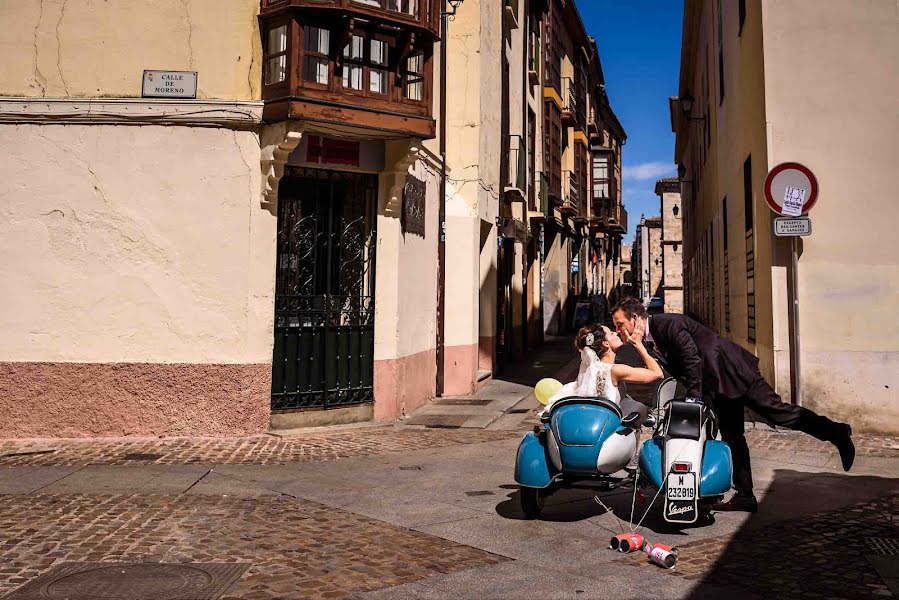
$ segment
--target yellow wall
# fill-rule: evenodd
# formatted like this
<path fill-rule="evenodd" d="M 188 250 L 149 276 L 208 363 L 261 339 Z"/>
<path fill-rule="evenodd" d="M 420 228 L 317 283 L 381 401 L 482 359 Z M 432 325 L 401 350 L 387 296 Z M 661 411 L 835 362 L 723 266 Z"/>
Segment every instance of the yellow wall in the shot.
<path fill-rule="evenodd" d="M 21 125 L 0 127 L 0 145 L 17 150 L 0 163 L 0 203 L 6 216 L 0 223 L 0 275 L 5 287 L 0 299 L 0 353 L 5 361 L 70 362 L 266 363 L 271 360 L 275 217 L 259 206 L 259 143 L 257 134 L 209 128 Z"/>
<path fill-rule="evenodd" d="M 714 231 L 715 314 L 709 324 L 757 354 L 763 374 L 787 401 L 791 398 L 790 340 L 793 330 L 787 286 L 790 260 L 790 242 L 772 235 L 772 213 L 764 202 L 763 185 L 768 170 L 780 162 L 797 161 L 816 173 L 822 194 L 811 212 L 814 233 L 800 241 L 799 285 L 802 404 L 836 418 L 847 420 L 859 429 L 899 431 L 899 406 L 896 402 L 898 330 L 895 317 L 899 280 L 894 227 L 899 211 L 892 199 L 894 158 L 899 152 L 895 99 L 899 93 L 899 18 L 892 3 L 876 1 L 755 0 L 747 2 L 746 22 L 739 33 L 736 3 L 707 1 L 687 4 L 680 94 L 689 91 L 696 99 L 692 117 L 709 117 L 712 143 L 703 162 L 703 120 L 679 123 L 677 159 L 688 167 L 687 180 L 695 181 L 695 200 L 684 202 L 690 227 L 685 234 L 685 259 L 690 262 L 709 227 Z M 744 223 L 743 163 L 752 154 L 756 315 L 756 344 L 747 340 L 747 289 Z M 730 333 L 724 331 L 723 240 L 722 199 L 728 197 Z M 723 9 L 721 16 L 725 71 L 723 103 L 719 98 L 717 13 L 719 3 Z"/>
<path fill-rule="evenodd" d="M 0 52 L 4 63 L 0 73 L 0 95 L 36 97 L 140 97 L 143 69 L 198 71 L 198 98 L 250 100 L 260 98 L 261 48 L 256 17 L 259 7 L 259 0 L 115 0 L 103 2 L 92 0 L 4 0 L 0 5 Z"/>

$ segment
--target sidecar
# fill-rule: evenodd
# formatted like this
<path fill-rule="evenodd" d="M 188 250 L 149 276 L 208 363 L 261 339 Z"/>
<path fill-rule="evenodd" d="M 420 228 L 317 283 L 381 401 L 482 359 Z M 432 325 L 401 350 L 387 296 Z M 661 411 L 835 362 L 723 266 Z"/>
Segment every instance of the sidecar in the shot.
<path fill-rule="evenodd" d="M 622 471 L 632 459 L 637 450 L 637 437 L 634 430 L 639 427 L 640 415 L 635 412 L 623 418 L 619 406 L 602 398 L 575 396 L 561 399 L 552 404 L 548 412 L 541 417 L 541 425 L 525 435 L 519 446 L 516 460 L 515 479 L 520 485 L 521 508 L 528 518 L 538 517 L 546 497 L 561 487 L 573 487 L 577 485 L 598 486 L 607 489 L 620 485 L 626 479 L 611 477 L 615 473 Z"/>

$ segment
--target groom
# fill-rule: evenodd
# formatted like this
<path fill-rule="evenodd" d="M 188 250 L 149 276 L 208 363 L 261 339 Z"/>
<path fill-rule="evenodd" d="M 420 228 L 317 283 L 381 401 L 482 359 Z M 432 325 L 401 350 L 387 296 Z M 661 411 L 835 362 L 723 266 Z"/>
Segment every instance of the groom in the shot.
<path fill-rule="evenodd" d="M 625 298 L 613 307 L 612 319 L 620 334 L 630 334 L 637 330 L 644 332 L 644 342 L 664 357 L 663 368 L 686 385 L 688 397 L 710 399 L 717 416 L 722 437 L 732 450 L 735 494 L 729 501 L 713 506 L 715 510 L 757 512 L 757 502 L 753 493 L 750 456 L 744 433 L 743 414 L 744 405 L 775 424 L 791 429 L 802 431 L 819 439 L 830 442 L 838 449 L 844 470 L 850 470 L 855 456 L 855 448 L 851 438 L 851 428 L 848 424 L 838 423 L 799 406 L 784 403 L 761 375 L 756 357 L 734 342 L 720 337 L 699 323 L 681 314 L 661 314 L 650 316 L 640 301 L 634 298 Z"/>

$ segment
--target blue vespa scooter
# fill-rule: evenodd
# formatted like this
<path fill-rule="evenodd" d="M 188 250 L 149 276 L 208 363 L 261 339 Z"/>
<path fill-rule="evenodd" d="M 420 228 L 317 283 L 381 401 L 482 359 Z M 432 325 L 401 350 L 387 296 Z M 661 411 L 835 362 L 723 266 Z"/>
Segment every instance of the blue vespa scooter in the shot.
<path fill-rule="evenodd" d="M 656 393 L 653 437 L 642 445 L 639 460 L 639 476 L 636 481 L 624 470 L 637 451 L 637 431 L 642 421 L 639 413 L 633 412 L 624 417 L 616 404 L 594 397 L 570 397 L 557 400 L 541 417 L 541 424 L 525 435 L 519 446 L 516 460 L 515 479 L 520 486 L 521 508 L 527 518 L 540 517 L 547 496 L 564 487 L 584 487 L 605 490 L 632 485 L 654 488 L 665 495 L 663 514 L 666 521 L 678 524 L 692 524 L 731 488 L 732 462 L 729 447 L 721 441 L 714 412 L 704 404 L 676 398 L 677 381 L 670 378 L 661 383 Z"/>

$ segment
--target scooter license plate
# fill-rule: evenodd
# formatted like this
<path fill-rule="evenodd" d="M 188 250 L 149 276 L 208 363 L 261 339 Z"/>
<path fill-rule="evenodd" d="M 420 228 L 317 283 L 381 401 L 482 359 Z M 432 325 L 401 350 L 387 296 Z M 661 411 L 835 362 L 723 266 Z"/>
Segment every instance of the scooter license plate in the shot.
<path fill-rule="evenodd" d="M 667 478 L 666 493 L 666 499 L 664 511 L 665 521 L 677 523 L 694 523 L 698 517 L 698 508 L 696 482 L 696 473 L 670 473 Z"/>
<path fill-rule="evenodd" d="M 667 498 L 670 500 L 694 500 L 696 496 L 696 484 L 695 473 L 669 473 L 667 481 Z"/>

